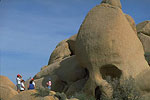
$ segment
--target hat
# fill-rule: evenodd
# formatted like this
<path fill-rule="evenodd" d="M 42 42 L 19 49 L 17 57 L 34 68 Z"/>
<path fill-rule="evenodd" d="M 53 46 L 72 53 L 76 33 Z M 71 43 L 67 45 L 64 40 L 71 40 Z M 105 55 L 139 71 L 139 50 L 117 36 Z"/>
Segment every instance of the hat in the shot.
<path fill-rule="evenodd" d="M 32 78 L 31 80 L 33 81 L 35 79 Z"/>
<path fill-rule="evenodd" d="M 18 74 L 17 77 L 20 77 L 22 75 Z"/>

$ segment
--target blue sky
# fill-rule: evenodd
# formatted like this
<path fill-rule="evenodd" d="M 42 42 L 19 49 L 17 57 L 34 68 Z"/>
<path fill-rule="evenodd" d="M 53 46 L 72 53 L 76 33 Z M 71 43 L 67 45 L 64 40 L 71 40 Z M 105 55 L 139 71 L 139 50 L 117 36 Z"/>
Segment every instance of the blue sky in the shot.
<path fill-rule="evenodd" d="M 40 68 L 48 63 L 49 57 L 51 53 L 55 48 L 58 43 L 63 40 L 68 38 L 78 32 L 78 30 L 84 19 L 89 10 L 100 3 L 102 0 L 1 0 L 0 5 L 0 74 L 7 76 L 14 82 L 17 74 L 21 74 L 25 80 L 30 77 L 33 77 L 36 73 L 40 71 Z M 134 18 L 136 24 L 146 20 L 150 20 L 150 0 L 122 0 L 122 8 L 124 12 L 130 15 Z"/>

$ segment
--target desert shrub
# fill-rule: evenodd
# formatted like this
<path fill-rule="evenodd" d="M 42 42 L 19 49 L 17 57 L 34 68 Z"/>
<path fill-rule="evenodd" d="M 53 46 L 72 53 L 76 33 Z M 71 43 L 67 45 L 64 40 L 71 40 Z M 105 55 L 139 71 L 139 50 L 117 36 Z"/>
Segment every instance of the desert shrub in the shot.
<path fill-rule="evenodd" d="M 120 80 L 116 78 L 117 79 L 112 79 L 109 77 L 108 76 L 106 80 L 112 85 L 113 90 L 113 94 L 111 99 L 109 99 L 103 95 L 102 95 L 100 100 L 143 100 L 142 96 L 137 88 L 135 84 L 135 80 L 131 77 L 128 79 L 122 80 L 121 84 L 120 85 Z"/>
<path fill-rule="evenodd" d="M 86 95 L 85 93 L 81 92 L 77 93 L 75 93 L 72 97 L 72 98 L 76 98 L 80 100 L 96 100 L 94 97 Z"/>
<path fill-rule="evenodd" d="M 67 100 L 67 96 L 63 93 L 56 92 L 55 97 L 56 97 L 60 100 Z"/>
<path fill-rule="evenodd" d="M 145 55 L 149 55 L 150 57 L 150 52 L 145 52 Z"/>
<path fill-rule="evenodd" d="M 34 96 L 39 97 L 44 97 L 49 95 L 50 91 L 48 88 L 38 88 L 36 89 L 37 93 L 33 94 Z"/>

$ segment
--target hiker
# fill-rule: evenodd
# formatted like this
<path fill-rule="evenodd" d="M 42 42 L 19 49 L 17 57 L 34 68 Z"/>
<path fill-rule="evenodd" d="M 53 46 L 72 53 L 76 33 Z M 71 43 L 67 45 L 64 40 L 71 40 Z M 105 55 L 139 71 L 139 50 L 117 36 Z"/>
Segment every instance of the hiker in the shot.
<path fill-rule="evenodd" d="M 22 76 L 19 74 L 18 73 L 16 80 L 17 86 L 16 84 L 17 88 L 17 90 L 19 94 L 21 86 Z"/>
<path fill-rule="evenodd" d="M 50 90 L 51 90 L 51 79 L 49 79 L 49 80 L 46 84 L 47 88 Z"/>
<path fill-rule="evenodd" d="M 36 88 L 35 87 L 34 79 L 31 79 L 28 86 L 28 90 L 32 90 Z"/>
<path fill-rule="evenodd" d="M 35 88 L 35 85 L 34 78 L 30 79 L 32 80 L 32 84 L 34 85 Z"/>
<path fill-rule="evenodd" d="M 25 82 L 23 79 L 21 82 L 21 86 L 20 91 L 24 91 L 25 89 L 25 84 L 24 86 Z"/>

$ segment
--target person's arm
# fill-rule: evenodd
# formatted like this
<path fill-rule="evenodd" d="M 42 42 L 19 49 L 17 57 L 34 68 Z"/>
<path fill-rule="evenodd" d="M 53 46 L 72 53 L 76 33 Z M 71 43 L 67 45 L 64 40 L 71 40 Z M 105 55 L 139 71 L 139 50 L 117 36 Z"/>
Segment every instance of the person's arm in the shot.
<path fill-rule="evenodd" d="M 25 86 L 23 82 L 22 86 L 25 90 Z"/>
<path fill-rule="evenodd" d="M 34 88 L 36 88 L 34 80 L 32 84 L 34 85 Z"/>
<path fill-rule="evenodd" d="M 51 87 L 52 83 L 50 80 L 50 85 Z"/>
<path fill-rule="evenodd" d="M 46 85 L 48 86 L 49 85 L 47 81 Z"/>
<path fill-rule="evenodd" d="M 28 88 L 29 91 L 29 83 L 27 88 Z"/>
<path fill-rule="evenodd" d="M 34 88 L 36 88 L 35 82 L 34 84 Z"/>

